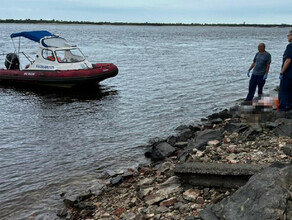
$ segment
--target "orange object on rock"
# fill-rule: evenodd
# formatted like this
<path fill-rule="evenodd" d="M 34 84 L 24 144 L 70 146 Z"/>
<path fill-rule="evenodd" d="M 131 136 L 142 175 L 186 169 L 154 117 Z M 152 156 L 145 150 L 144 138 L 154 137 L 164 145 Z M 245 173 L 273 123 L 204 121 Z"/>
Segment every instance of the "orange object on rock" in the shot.
<path fill-rule="evenodd" d="M 276 98 L 275 100 L 277 111 L 279 110 L 279 98 Z"/>

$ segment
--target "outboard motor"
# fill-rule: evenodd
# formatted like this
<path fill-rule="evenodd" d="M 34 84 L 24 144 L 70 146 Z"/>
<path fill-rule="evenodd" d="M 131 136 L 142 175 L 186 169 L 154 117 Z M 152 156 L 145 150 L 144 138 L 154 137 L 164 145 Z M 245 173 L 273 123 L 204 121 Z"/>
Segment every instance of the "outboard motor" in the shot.
<path fill-rule="evenodd" d="M 19 64 L 20 66 L 19 60 L 17 54 L 14 53 L 10 53 L 6 55 L 5 64 L 5 65 L 8 71 L 9 70 L 18 70 L 19 68 Z"/>

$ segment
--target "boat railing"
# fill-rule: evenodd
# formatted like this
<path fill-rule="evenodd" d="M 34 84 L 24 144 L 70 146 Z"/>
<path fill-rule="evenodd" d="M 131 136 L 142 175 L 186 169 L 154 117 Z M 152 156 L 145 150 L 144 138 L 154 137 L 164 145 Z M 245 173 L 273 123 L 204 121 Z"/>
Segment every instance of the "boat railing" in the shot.
<path fill-rule="evenodd" d="M 26 59 L 32 64 L 34 61 L 34 59 L 27 54 L 23 52 L 19 52 L 22 54 L 23 54 Z"/>

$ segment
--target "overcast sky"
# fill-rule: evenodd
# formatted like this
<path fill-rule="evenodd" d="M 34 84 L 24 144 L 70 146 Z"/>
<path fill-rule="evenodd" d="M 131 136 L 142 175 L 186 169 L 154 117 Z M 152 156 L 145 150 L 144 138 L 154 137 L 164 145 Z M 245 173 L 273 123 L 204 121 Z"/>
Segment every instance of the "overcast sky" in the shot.
<path fill-rule="evenodd" d="M 179 22 L 186 23 L 247 23 L 292 24 L 292 0 L 221 0 L 7 0 L 1 2 L 0 15 L 0 19 L 45 19 L 68 20 L 93 21 L 97 22 L 101 21 L 118 22 L 168 22 L 175 23 Z"/>

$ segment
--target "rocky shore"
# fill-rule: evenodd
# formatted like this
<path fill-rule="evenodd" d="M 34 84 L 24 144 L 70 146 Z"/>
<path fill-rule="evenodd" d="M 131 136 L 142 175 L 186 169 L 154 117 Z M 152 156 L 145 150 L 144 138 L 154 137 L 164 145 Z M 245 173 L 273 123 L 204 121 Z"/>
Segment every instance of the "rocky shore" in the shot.
<path fill-rule="evenodd" d="M 292 112 L 280 113 L 267 106 L 239 105 L 209 116 L 198 125 L 182 125 L 177 128 L 178 134 L 164 140 L 158 139 L 152 140 L 148 147 L 149 151 L 144 155 L 152 160 L 149 165 L 139 166 L 136 170 L 130 169 L 122 173 L 111 175 L 104 172 L 100 177 L 105 187 L 98 193 L 88 192 L 75 198 L 69 198 L 63 194 L 64 208 L 58 212 L 58 216 L 64 219 L 114 219 L 122 219 L 126 220 L 135 219 L 180 219 L 191 220 L 195 219 L 212 220 L 226 219 L 230 220 L 241 219 L 245 220 L 292 219 L 292 167 L 291 163 L 292 149 Z"/>

